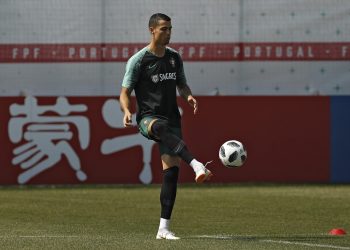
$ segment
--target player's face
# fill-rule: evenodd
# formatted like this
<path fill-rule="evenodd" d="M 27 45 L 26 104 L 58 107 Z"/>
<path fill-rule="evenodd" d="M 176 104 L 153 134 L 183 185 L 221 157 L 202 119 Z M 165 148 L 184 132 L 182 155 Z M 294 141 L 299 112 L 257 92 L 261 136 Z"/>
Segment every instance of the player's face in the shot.
<path fill-rule="evenodd" d="M 169 44 L 169 43 L 171 36 L 171 32 L 172 28 L 171 21 L 159 20 L 157 26 L 153 28 L 151 28 L 151 32 L 154 40 L 157 44 L 165 46 L 165 45 Z"/>

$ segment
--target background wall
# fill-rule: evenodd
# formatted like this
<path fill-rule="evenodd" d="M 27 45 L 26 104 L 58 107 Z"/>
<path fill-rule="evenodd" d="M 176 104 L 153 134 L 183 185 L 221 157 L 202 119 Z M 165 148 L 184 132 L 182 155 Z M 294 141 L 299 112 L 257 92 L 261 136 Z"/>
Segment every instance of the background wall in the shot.
<path fill-rule="evenodd" d="M 231 172 L 218 164 L 215 168 L 217 182 L 243 181 L 350 182 L 349 158 L 350 96 L 350 2 L 346 0 L 317 0 L 299 1 L 274 0 L 162 1 L 158 0 L 142 1 L 102 1 L 6 0 L 0 2 L 0 132 L 3 149 L 0 154 L 1 184 L 23 183 L 142 183 L 159 182 L 159 162 L 156 146 L 136 136 L 137 131 L 120 127 L 120 115 L 117 111 L 118 97 L 127 59 L 150 41 L 147 26 L 150 15 L 161 11 L 172 17 L 173 30 L 171 47 L 176 48 L 182 55 L 189 84 L 201 103 L 201 113 L 195 120 L 182 102 L 185 139 L 202 161 L 216 159 L 219 146 L 228 139 L 240 139 L 248 147 L 248 161 L 245 167 Z M 192 173 L 183 166 L 181 181 L 193 181 Z M 218 126 L 216 120 L 219 113 L 224 122 Z M 116 137 L 110 141 L 102 148 L 103 141 Z M 198 130 L 199 122 L 203 130 Z M 204 141 L 203 134 L 209 136 Z"/>
<path fill-rule="evenodd" d="M 185 68 L 192 88 L 197 95 L 298 95 L 346 95 L 350 93 L 349 78 L 350 42 L 350 2 L 346 0 L 311 0 L 307 1 L 267 0 L 240 0 L 163 1 L 159 0 L 139 1 L 105 1 L 82 0 L 71 1 L 37 0 L 10 0 L 0 2 L 0 61 L 6 62 L 0 66 L 1 83 L 0 96 L 18 96 L 22 91 L 36 95 L 108 95 L 119 92 L 126 61 L 134 52 L 135 47 L 142 47 L 150 40 L 147 26 L 149 17 L 155 12 L 164 12 L 171 16 L 174 29 L 171 46 L 180 47 L 185 60 Z M 63 61 L 68 63 L 54 63 Z"/>

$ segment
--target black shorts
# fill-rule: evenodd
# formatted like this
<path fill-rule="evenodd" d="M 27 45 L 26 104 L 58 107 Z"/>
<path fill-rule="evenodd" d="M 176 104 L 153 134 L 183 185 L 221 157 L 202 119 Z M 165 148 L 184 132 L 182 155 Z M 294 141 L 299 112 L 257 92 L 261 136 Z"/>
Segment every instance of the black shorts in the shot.
<path fill-rule="evenodd" d="M 141 134 L 148 139 L 153 140 L 158 142 L 160 154 L 162 155 L 165 154 L 173 156 L 174 156 L 178 155 L 176 154 L 172 151 L 165 145 L 161 142 L 160 143 L 159 138 L 157 138 L 153 135 L 152 134 L 150 129 L 152 124 L 157 120 L 161 120 L 161 118 L 150 116 L 149 116 L 142 118 L 138 125 L 138 128 Z M 182 139 L 182 133 L 181 128 L 178 127 L 168 126 L 170 132 L 175 135 Z"/>

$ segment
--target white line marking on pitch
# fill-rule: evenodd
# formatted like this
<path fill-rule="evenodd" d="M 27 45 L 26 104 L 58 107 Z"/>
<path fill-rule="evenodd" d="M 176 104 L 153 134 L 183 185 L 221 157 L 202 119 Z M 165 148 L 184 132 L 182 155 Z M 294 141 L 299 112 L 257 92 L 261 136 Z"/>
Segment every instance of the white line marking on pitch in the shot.
<path fill-rule="evenodd" d="M 80 236 L 76 236 L 60 235 L 3 235 L 1 236 L 0 237 L 1 238 L 77 238 Z"/>
<path fill-rule="evenodd" d="M 216 239 L 234 239 L 245 237 L 249 238 L 250 237 L 256 237 L 256 235 L 197 235 L 199 236 L 194 236 L 195 238 L 199 238 Z"/>
<path fill-rule="evenodd" d="M 201 238 L 216 239 L 233 239 L 233 236 L 216 235 L 215 235 L 201 235 L 197 236 L 193 236 L 197 238 Z"/>
<path fill-rule="evenodd" d="M 314 247 L 327 248 L 341 249 L 345 249 L 350 250 L 350 247 L 346 247 L 331 245 L 315 244 L 300 242 L 285 241 L 269 240 L 260 240 L 261 242 L 274 243 L 283 244 L 298 245 Z"/>
<path fill-rule="evenodd" d="M 293 241 L 272 240 L 256 240 L 258 241 L 266 243 L 286 244 L 293 245 L 297 245 L 313 247 L 324 248 L 330 248 L 337 249 L 350 250 L 350 247 L 340 246 L 321 244 L 315 244 L 303 242 Z M 256 235 L 201 235 L 197 236 L 194 236 L 198 238 L 217 239 L 235 239 L 239 240 L 241 238 L 250 238 L 254 239 L 254 237 L 259 237 Z M 316 235 L 309 235 L 311 237 Z"/>
<path fill-rule="evenodd" d="M 23 236 L 19 236 L 17 237 L 26 238 L 76 238 L 80 236 L 73 236 L 57 235 L 37 235 L 39 236 L 31 235 L 33 236 L 29 235 L 21 235 Z"/>

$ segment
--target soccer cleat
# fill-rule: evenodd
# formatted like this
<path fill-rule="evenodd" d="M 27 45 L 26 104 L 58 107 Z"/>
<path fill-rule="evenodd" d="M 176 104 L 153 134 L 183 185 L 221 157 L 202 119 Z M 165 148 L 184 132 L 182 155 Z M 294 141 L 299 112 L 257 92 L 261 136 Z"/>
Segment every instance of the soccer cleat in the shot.
<path fill-rule="evenodd" d="M 211 180 L 210 179 L 213 175 L 210 170 L 209 170 L 205 167 L 210 163 L 213 161 L 209 161 L 211 162 L 207 162 L 204 166 L 203 164 L 200 169 L 197 172 L 196 170 L 196 174 L 195 181 L 198 183 L 202 183 L 207 180 Z"/>
<path fill-rule="evenodd" d="M 173 240 L 179 240 L 180 238 L 175 236 L 175 234 L 167 229 L 165 228 L 161 229 L 159 229 L 157 234 L 156 239 L 160 239 Z"/>

